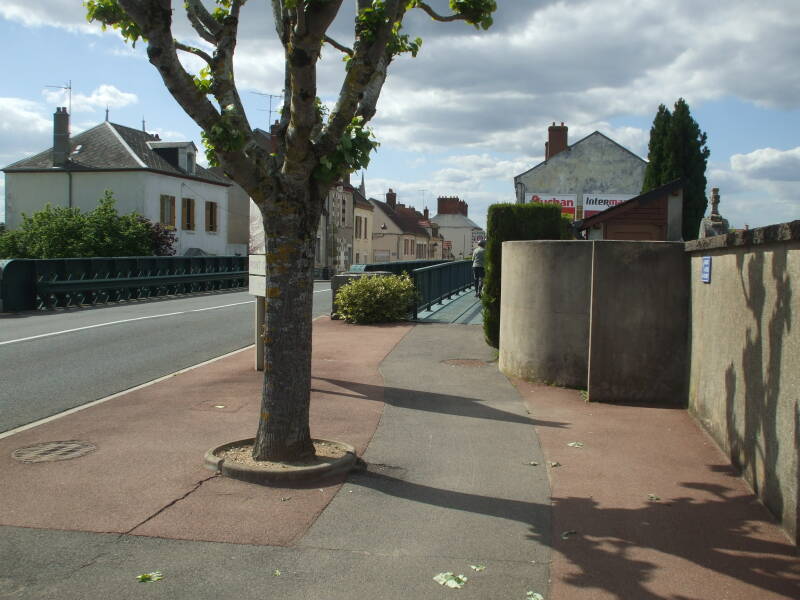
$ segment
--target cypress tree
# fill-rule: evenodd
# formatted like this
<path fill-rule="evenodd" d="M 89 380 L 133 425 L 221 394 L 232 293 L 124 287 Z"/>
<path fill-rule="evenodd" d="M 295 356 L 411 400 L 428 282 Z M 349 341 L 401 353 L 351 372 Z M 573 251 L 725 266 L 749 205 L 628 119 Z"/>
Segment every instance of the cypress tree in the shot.
<path fill-rule="evenodd" d="M 666 156 L 665 155 L 665 146 L 670 124 L 671 112 L 662 104 L 659 106 L 650 131 L 650 138 L 648 148 L 648 164 L 646 168 L 642 189 L 642 193 L 652 190 L 662 184 L 662 175 L 665 169 Z"/>
<path fill-rule="evenodd" d="M 679 178 L 684 178 L 685 182 L 683 202 L 683 239 L 688 240 L 697 238 L 700 223 L 706 210 L 708 203 L 705 192 L 707 182 L 705 175 L 707 163 L 710 152 L 706 146 L 707 136 L 692 117 L 688 105 L 682 97 L 675 104 L 672 113 L 662 105 L 660 105 L 651 129 L 648 157 L 649 163 L 646 169 L 642 192 L 645 192 Z"/>

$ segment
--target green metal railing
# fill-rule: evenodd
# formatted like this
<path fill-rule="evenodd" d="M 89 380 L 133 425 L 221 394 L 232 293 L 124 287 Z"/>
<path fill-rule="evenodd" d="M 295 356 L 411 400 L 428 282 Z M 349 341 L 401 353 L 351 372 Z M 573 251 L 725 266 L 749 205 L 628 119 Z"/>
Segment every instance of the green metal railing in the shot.
<path fill-rule="evenodd" d="M 246 286 L 248 275 L 248 256 L 216 256 L 212 257 L 135 257 L 68 259 L 16 259 L 0 261 L 0 298 L 3 311 L 18 311 L 77 306 L 224 289 L 232 289 Z"/>
<path fill-rule="evenodd" d="M 412 274 L 413 280 L 418 293 L 418 300 L 414 308 L 413 315 L 416 320 L 419 310 L 430 310 L 433 304 L 441 303 L 473 285 L 472 260 L 459 260 L 415 269 Z"/>
<path fill-rule="evenodd" d="M 378 271 L 389 272 L 396 275 L 399 275 L 405 272 L 411 274 L 414 270 L 435 265 L 452 262 L 452 261 L 440 259 L 428 259 L 426 260 L 420 260 L 400 261 L 379 263 L 359 264 L 352 265 L 348 272 L 371 272 Z"/>

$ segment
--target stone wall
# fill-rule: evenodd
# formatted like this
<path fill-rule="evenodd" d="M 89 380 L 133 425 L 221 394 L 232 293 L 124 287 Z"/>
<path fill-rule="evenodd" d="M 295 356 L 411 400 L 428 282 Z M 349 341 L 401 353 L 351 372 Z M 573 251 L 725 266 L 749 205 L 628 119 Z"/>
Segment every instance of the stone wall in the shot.
<path fill-rule="evenodd" d="M 800 434 L 800 293 L 797 286 L 800 281 L 800 221 L 786 224 L 699 240 L 685 244 L 691 260 L 691 294 L 689 395 L 689 409 L 709 432 L 771 511 L 779 518 L 797 543 L 798 501 L 798 453 Z M 709 284 L 701 280 L 703 257 L 711 258 L 711 275 Z"/>

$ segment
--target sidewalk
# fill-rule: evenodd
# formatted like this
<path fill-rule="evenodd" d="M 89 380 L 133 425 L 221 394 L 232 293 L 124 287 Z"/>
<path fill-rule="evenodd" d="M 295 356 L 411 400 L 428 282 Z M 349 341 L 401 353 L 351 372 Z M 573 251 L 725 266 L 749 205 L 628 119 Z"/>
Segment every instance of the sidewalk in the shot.
<path fill-rule="evenodd" d="M 0 440 L 0 598 L 48 599 L 169 598 L 200 600 L 234 598 L 520 598 L 533 590 L 547 599 L 742 600 L 800 597 L 800 562 L 794 548 L 684 410 L 585 404 L 577 392 L 510 381 L 499 372 L 479 327 L 433 323 L 359 327 L 323 318 L 314 322 L 312 435 L 351 442 L 369 465 L 366 471 L 311 487 L 273 489 L 222 478 L 203 469 L 202 453 L 213 445 L 252 436 L 257 423 L 261 374 L 252 371 L 252 348 L 103 403 Z M 58 439 L 94 443 L 95 451 L 71 460 L 25 464 L 10 456 L 15 449 Z M 452 590 L 436 585 L 433 576 L 447 570 L 469 577 L 464 589 Z M 153 584 L 137 583 L 135 576 L 161 570 L 165 579 Z"/>

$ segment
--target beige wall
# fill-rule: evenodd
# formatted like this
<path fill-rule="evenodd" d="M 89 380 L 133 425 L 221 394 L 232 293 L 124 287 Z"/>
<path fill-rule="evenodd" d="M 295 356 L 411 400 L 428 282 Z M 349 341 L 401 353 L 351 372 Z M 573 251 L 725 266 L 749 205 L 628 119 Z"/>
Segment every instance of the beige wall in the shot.
<path fill-rule="evenodd" d="M 353 230 L 354 234 L 353 250 L 354 254 L 353 261 L 356 263 L 361 264 L 373 262 L 372 241 L 373 222 L 374 218 L 373 211 L 365 208 L 361 208 L 356 204 L 354 210 L 354 221 L 360 218 L 362 224 L 361 237 L 356 237 L 358 232 L 354 222 Z"/>
<path fill-rule="evenodd" d="M 689 408 L 736 465 L 760 497 L 797 541 L 798 449 L 800 434 L 800 415 L 798 407 L 800 396 L 800 255 L 800 221 L 795 221 L 794 235 L 785 225 L 783 234 L 778 230 L 770 237 L 784 240 L 771 243 L 746 244 L 741 236 L 731 236 L 732 246 L 724 245 L 725 235 L 691 242 L 691 323 L 690 331 L 691 361 L 689 384 Z M 702 256 L 712 257 L 711 283 L 701 282 Z"/>

